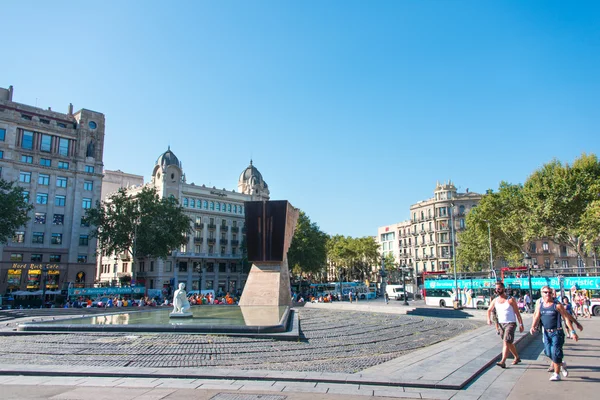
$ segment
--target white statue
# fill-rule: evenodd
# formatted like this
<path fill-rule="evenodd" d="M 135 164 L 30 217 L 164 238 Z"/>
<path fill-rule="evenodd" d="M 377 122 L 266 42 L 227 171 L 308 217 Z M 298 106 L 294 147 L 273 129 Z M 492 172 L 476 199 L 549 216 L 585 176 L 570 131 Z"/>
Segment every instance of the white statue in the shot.
<path fill-rule="evenodd" d="M 173 305 L 174 306 L 171 316 L 184 316 L 191 315 L 190 308 L 190 304 L 187 298 L 187 294 L 185 290 L 185 283 L 179 283 L 179 289 L 174 292 Z"/>

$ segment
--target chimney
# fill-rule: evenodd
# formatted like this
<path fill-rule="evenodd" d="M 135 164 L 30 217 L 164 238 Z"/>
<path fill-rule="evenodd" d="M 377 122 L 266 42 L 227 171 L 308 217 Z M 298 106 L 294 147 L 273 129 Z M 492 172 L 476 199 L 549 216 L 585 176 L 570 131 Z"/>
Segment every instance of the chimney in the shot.
<path fill-rule="evenodd" d="M 9 88 L 9 96 L 8 101 L 13 101 L 13 92 L 14 90 L 12 85 L 10 85 Z"/>
<path fill-rule="evenodd" d="M 72 103 L 70 103 L 68 109 L 68 115 L 71 115 L 69 116 L 73 115 L 73 107 Z"/>

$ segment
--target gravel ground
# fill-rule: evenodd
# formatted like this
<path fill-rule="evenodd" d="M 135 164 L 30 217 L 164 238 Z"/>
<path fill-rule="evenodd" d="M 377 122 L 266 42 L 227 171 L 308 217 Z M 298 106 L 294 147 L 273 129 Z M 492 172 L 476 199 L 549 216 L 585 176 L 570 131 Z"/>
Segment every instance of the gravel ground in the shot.
<path fill-rule="evenodd" d="M 412 351 L 447 339 L 483 325 L 482 321 L 353 311 L 343 311 L 300 308 L 299 312 L 301 340 L 296 342 L 221 336 L 173 334 L 83 333 L 44 335 L 26 335 L 0 336 L 0 363 L 7 364 L 69 365 L 73 366 L 150 367 L 207 367 L 288 371 L 322 371 L 344 373 L 355 373 L 390 360 Z"/>

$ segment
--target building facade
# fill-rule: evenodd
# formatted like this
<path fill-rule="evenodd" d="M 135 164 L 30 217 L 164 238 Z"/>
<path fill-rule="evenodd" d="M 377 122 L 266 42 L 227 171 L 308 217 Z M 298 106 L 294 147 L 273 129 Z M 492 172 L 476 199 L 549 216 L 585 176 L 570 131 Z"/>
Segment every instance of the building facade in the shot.
<path fill-rule="evenodd" d="M 91 207 L 99 200 L 102 183 L 103 151 L 105 131 L 105 116 L 101 113 L 84 109 L 74 112 L 71 104 L 66 114 L 13 102 L 13 86 L 8 89 L 0 89 L 0 177 L 7 181 L 13 181 L 24 189 L 27 201 L 34 206 L 26 225 L 18 229 L 13 238 L 4 245 L 0 245 L 0 292 L 4 293 L 22 290 L 33 292 L 41 290 L 45 282 L 46 291 L 54 291 L 66 288 L 69 283 L 79 286 L 92 285 L 94 281 L 96 261 L 96 240 L 90 236 L 89 229 L 83 222 L 86 210 Z"/>
<path fill-rule="evenodd" d="M 378 234 L 377 239 L 381 246 L 380 250 L 383 257 L 388 253 L 394 254 L 397 264 L 411 268 L 417 276 L 421 276 L 424 271 L 432 271 L 447 270 L 451 267 L 452 252 L 457 246 L 456 239 L 456 233 L 465 229 L 466 215 L 472 208 L 476 207 L 482 196 L 472 192 L 459 193 L 451 181 L 441 184 L 438 181 L 432 198 L 410 205 L 410 220 L 378 228 Z"/>
<path fill-rule="evenodd" d="M 134 194 L 142 190 L 145 185 L 156 189 L 160 197 L 172 197 L 176 198 L 192 221 L 192 232 L 188 238 L 187 244 L 176 250 L 167 259 L 137 259 L 132 272 L 130 255 L 117 256 L 109 255 L 102 257 L 98 270 L 97 279 L 105 285 L 131 276 L 137 285 L 145 285 L 149 289 L 162 289 L 169 295 L 180 282 L 185 282 L 187 290 L 214 290 L 218 292 L 239 293 L 245 284 L 249 266 L 242 266 L 242 247 L 244 222 L 244 201 L 269 200 L 269 189 L 261 174 L 252 163 L 239 176 L 237 192 L 203 185 L 188 184 L 180 161 L 170 149 L 158 157 L 152 172 L 151 181 L 147 184 L 128 188 L 129 193 Z"/>

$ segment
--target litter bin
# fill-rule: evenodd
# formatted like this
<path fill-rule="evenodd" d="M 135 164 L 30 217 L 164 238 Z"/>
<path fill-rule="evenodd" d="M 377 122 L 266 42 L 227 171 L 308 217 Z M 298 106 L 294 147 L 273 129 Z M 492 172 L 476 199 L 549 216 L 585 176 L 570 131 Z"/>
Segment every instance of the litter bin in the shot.
<path fill-rule="evenodd" d="M 455 310 L 459 310 L 462 309 L 462 305 L 460 300 L 457 300 L 453 301 L 453 307 Z"/>

